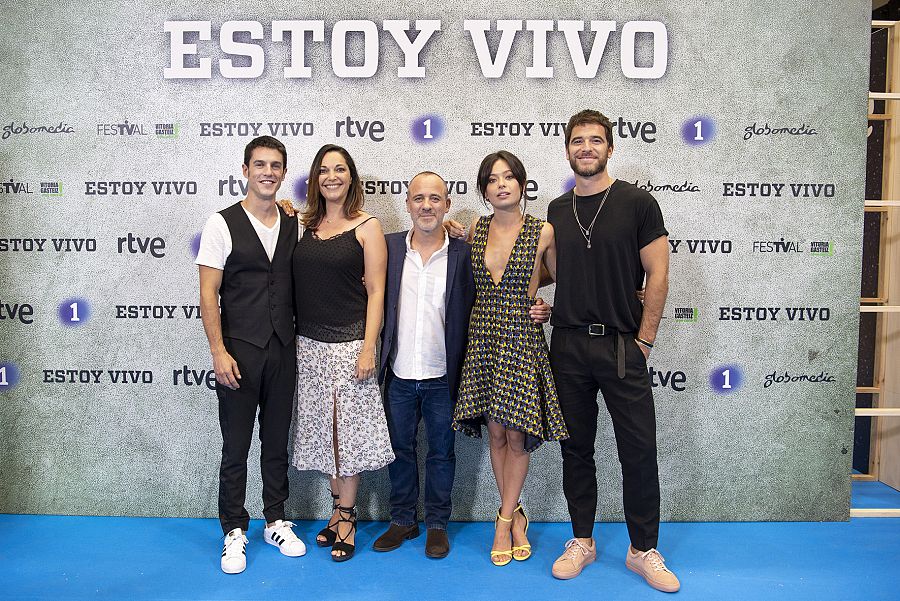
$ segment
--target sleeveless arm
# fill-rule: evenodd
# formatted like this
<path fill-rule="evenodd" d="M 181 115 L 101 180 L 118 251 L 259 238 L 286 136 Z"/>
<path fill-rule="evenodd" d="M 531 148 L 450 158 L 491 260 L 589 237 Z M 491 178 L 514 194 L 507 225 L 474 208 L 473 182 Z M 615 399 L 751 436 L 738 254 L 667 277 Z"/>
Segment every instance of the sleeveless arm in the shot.
<path fill-rule="evenodd" d="M 387 262 L 387 248 L 382 227 L 377 219 L 369 218 L 357 227 L 356 233 L 364 252 L 364 277 L 367 294 L 366 325 L 363 346 L 357 361 L 356 376 L 358 380 L 368 379 L 375 374 L 375 362 L 376 344 L 383 320 Z"/>

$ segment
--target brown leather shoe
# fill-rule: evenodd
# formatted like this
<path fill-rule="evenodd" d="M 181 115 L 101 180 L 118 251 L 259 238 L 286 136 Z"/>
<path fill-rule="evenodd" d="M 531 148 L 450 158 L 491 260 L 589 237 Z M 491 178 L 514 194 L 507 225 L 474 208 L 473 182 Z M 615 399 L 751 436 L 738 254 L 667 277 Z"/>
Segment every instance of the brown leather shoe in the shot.
<path fill-rule="evenodd" d="M 414 524 L 410 526 L 403 526 L 392 523 L 387 531 L 373 542 L 373 550 L 381 552 L 391 551 L 400 547 L 404 541 L 418 537 L 420 533 L 418 524 Z"/>
<path fill-rule="evenodd" d="M 446 530 L 442 529 L 432 528 L 427 530 L 426 544 L 425 549 L 426 556 L 430 558 L 438 559 L 446 557 L 449 553 L 450 549 L 449 541 Z"/>

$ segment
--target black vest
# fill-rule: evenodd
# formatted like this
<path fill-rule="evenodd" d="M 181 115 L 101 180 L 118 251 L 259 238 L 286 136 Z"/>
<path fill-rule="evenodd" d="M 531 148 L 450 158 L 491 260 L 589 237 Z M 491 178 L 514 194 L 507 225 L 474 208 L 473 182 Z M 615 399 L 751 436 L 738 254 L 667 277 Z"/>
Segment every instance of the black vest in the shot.
<path fill-rule="evenodd" d="M 220 211 L 228 227 L 232 241 L 232 249 L 226 261 L 220 288 L 221 324 L 223 337 L 243 340 L 261 348 L 265 347 L 274 332 L 284 346 L 294 340 L 293 305 L 293 288 L 291 262 L 298 235 L 298 219 L 288 217 L 279 209 L 281 224 L 275 250 L 271 263 L 263 246 L 240 202 Z"/>

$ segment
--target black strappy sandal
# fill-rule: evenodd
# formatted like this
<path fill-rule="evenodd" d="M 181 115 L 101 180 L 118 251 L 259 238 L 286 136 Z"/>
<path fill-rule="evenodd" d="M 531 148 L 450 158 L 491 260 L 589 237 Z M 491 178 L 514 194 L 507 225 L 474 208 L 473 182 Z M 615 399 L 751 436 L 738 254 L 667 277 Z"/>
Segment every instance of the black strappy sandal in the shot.
<path fill-rule="evenodd" d="M 332 518 L 329 519 L 328 525 L 317 533 L 316 542 L 319 547 L 331 547 L 334 543 L 336 539 L 336 531 L 331 529 L 337 527 L 337 520 L 333 524 L 330 519 L 333 519 L 334 513 L 339 507 L 339 497 L 332 492 L 331 493 L 333 500 Z"/>
<path fill-rule="evenodd" d="M 355 551 L 355 544 L 350 544 L 345 541 L 356 532 L 357 523 L 357 519 L 355 506 L 347 508 L 338 506 L 339 516 L 338 524 L 343 522 L 351 524 L 351 528 L 347 535 L 343 537 L 336 535 L 337 540 L 332 546 L 332 551 L 338 551 L 344 554 L 335 556 L 332 552 L 332 559 L 336 562 L 343 562 L 349 560 L 353 555 Z"/>

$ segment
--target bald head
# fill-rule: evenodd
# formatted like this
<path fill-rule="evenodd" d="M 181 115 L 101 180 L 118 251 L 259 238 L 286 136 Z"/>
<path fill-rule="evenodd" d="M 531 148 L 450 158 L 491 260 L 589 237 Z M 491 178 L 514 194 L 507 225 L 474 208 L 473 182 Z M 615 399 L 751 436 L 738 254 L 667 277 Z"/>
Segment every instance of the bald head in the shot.
<path fill-rule="evenodd" d="M 425 234 L 429 234 L 442 227 L 444 217 L 449 209 L 450 201 L 447 185 L 443 179 L 435 173 L 429 171 L 425 171 L 418 174 L 411 179 L 408 188 L 406 204 L 413 222 L 414 230 Z"/>
<path fill-rule="evenodd" d="M 443 196 L 446 198 L 449 194 L 449 192 L 446 183 L 442 177 L 431 171 L 422 171 L 415 175 L 410 181 L 408 191 L 408 197 L 412 194 L 413 186 L 415 182 L 420 179 L 428 180 L 431 182 L 439 182 L 443 192 Z"/>

